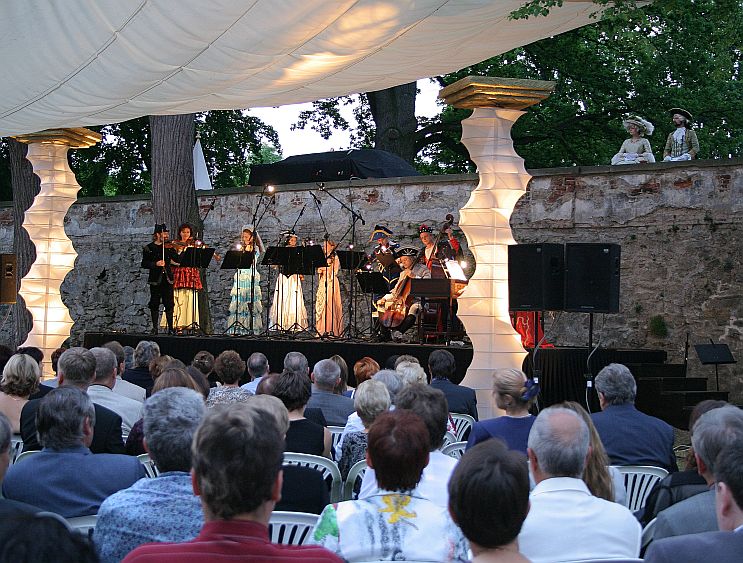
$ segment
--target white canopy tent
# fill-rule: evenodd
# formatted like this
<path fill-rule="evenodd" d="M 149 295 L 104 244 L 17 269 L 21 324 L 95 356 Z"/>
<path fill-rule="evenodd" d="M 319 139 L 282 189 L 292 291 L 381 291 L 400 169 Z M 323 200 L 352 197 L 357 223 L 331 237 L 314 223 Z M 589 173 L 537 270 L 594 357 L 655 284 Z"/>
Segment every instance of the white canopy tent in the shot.
<path fill-rule="evenodd" d="M 526 0 L 119 0 L 29 0 L 3 3 L 0 13 L 0 57 L 3 79 L 0 83 L 0 136 L 15 135 L 53 128 L 88 126 L 122 121 L 145 115 L 283 105 L 384 88 L 453 71 L 525 44 L 590 23 L 599 6 L 589 1 L 568 1 L 545 16 L 513 21 L 507 17 Z"/>

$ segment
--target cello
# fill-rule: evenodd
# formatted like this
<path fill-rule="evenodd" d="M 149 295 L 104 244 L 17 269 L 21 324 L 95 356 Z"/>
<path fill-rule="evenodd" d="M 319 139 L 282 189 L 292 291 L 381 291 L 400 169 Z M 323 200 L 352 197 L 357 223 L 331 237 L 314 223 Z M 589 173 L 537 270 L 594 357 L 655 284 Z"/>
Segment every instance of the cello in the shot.
<path fill-rule="evenodd" d="M 380 311 L 379 320 L 380 324 L 386 328 L 391 329 L 398 327 L 407 316 L 409 307 L 413 303 L 414 299 L 411 293 L 411 284 L 410 282 L 411 276 L 406 275 L 405 279 L 399 283 L 391 299 L 384 304 L 384 311 Z"/>

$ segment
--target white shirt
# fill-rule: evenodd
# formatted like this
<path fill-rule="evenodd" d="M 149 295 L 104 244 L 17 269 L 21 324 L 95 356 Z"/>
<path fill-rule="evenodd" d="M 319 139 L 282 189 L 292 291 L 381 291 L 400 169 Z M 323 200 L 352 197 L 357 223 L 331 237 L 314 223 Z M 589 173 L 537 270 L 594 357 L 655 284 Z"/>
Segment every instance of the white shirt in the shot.
<path fill-rule="evenodd" d="M 546 479 L 536 485 L 530 496 L 530 509 L 518 538 L 520 553 L 534 563 L 553 563 L 586 559 L 621 558 L 638 558 L 640 550 L 641 528 L 639 523 L 626 507 L 592 496 L 582 480 L 574 478 L 558 477 Z"/>
<path fill-rule="evenodd" d="M 259 377 L 258 377 L 251 381 L 241 386 L 242 389 L 249 391 L 255 395 L 257 391 L 257 387 L 261 380 L 263 376 Z"/>
<path fill-rule="evenodd" d="M 146 397 L 146 390 L 143 388 L 130 382 L 124 380 L 119 376 L 117 376 L 114 385 L 113 392 L 123 396 L 137 401 L 143 403 Z"/>
<path fill-rule="evenodd" d="M 334 459 L 340 460 L 342 451 L 342 445 L 345 438 L 348 434 L 355 432 L 362 432 L 364 428 L 362 421 L 356 412 L 354 412 L 349 415 L 345 426 L 335 448 L 335 455 Z"/>
<path fill-rule="evenodd" d="M 458 460 L 439 451 L 430 452 L 429 464 L 424 468 L 421 480 L 416 490 L 419 495 L 440 507 L 448 508 L 448 482 Z M 364 475 L 358 499 L 364 499 L 376 494 L 379 489 L 373 468 L 368 468 Z"/>
<path fill-rule="evenodd" d="M 128 436 L 133 425 L 143 417 L 143 404 L 137 401 L 121 395 L 114 393 L 114 391 L 106 386 L 98 384 L 93 384 L 88 387 L 87 394 L 93 402 L 109 409 L 119 415 L 122 419 L 122 437 Z"/>

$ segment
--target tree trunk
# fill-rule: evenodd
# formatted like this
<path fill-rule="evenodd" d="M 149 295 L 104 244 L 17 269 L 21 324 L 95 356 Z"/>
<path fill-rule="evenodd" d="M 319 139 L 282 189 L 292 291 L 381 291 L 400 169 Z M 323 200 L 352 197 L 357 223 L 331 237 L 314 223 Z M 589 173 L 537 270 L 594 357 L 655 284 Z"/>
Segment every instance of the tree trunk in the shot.
<path fill-rule="evenodd" d="M 153 211 L 156 224 L 164 222 L 168 226 L 172 239 L 178 238 L 178 225 L 187 222 L 195 228 L 194 236 L 203 232 L 203 224 L 201 220 L 194 186 L 193 169 L 193 148 L 195 137 L 194 113 L 170 116 L 150 116 L 151 144 L 151 170 Z M 202 270 L 202 281 L 204 288 L 199 299 L 199 316 L 201 329 L 208 333 L 212 332 L 211 321 L 208 304 L 208 292 L 205 272 Z"/>
<path fill-rule="evenodd" d="M 375 139 L 375 148 L 385 150 L 397 155 L 412 164 L 416 153 L 416 137 L 417 121 L 415 115 L 415 100 L 417 92 L 417 83 L 413 82 L 382 90 L 366 93 L 376 128 Z"/>
<path fill-rule="evenodd" d="M 16 273 L 16 290 L 20 288 L 21 279 L 27 274 L 36 258 L 36 250 L 27 232 L 22 226 L 25 212 L 29 209 L 40 190 L 40 178 L 33 173 L 32 165 L 26 158 L 28 146 L 13 139 L 8 138 L 9 154 L 13 200 L 14 234 L 14 252 L 17 260 Z M 32 318 L 26 307 L 22 298 L 18 296 L 14 311 L 15 347 L 24 342 L 32 327 Z"/>

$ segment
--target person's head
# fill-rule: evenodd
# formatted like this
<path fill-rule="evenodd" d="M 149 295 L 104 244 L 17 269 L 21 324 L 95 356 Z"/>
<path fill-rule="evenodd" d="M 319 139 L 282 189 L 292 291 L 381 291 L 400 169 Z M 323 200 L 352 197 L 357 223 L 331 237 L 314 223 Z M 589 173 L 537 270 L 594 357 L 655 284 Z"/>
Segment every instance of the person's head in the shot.
<path fill-rule="evenodd" d="M 718 526 L 721 531 L 732 531 L 743 525 L 743 472 L 741 468 L 743 464 L 743 448 L 740 444 L 735 447 L 728 447 L 721 451 L 716 460 L 715 465 L 716 499 L 716 510 Z"/>
<path fill-rule="evenodd" d="M 306 374 L 285 370 L 276 377 L 273 386 L 272 395 L 280 399 L 284 404 L 288 411 L 296 411 L 304 408 L 309 400 L 311 395 L 311 380 Z"/>
<path fill-rule="evenodd" d="M 732 447 L 743 448 L 743 411 L 737 407 L 730 405 L 711 410 L 701 416 L 695 424 L 692 430 L 692 445 L 694 449 L 699 474 L 703 476 L 710 485 L 713 481 L 715 472 L 715 462 L 718 456 L 724 449 Z"/>
<path fill-rule="evenodd" d="M 427 247 L 428 247 L 434 244 L 433 229 L 429 226 L 424 224 L 419 227 L 419 237 L 422 243 Z"/>
<path fill-rule="evenodd" d="M 384 369 L 387 369 L 394 370 L 396 365 L 396 361 L 399 356 L 400 355 L 391 355 L 386 360 L 384 365 Z"/>
<path fill-rule="evenodd" d="M 51 355 L 50 358 L 52 370 L 57 375 L 58 367 L 58 362 L 59 358 L 66 349 L 61 347 L 54 350 Z"/>
<path fill-rule="evenodd" d="M 415 258 L 408 255 L 404 255 L 397 258 L 397 262 L 400 267 L 405 270 L 409 270 L 412 269 L 415 263 Z"/>
<path fill-rule="evenodd" d="M 527 451 L 533 476 L 537 482 L 552 477 L 566 477 L 581 478 L 585 465 L 590 443 L 590 434 L 587 426 L 576 412 L 560 407 L 551 407 L 541 411 L 534 423 L 529 434 Z"/>
<path fill-rule="evenodd" d="M 156 224 L 154 228 L 153 235 L 153 241 L 156 243 L 161 244 L 169 239 L 169 231 L 165 223 L 160 224 Z"/>
<path fill-rule="evenodd" d="M 186 373 L 190 376 L 194 383 L 197 391 L 203 395 L 204 399 L 207 399 L 210 392 L 210 384 L 208 380 L 204 374 L 194 366 L 190 365 L 186 367 Z"/>
<path fill-rule="evenodd" d="M 7 362 L 2 372 L 2 379 L 0 383 L 0 390 L 6 394 L 18 397 L 27 397 L 36 392 L 38 389 L 41 372 L 39 365 L 32 357 L 24 354 L 15 354 Z"/>
<path fill-rule="evenodd" d="M 396 396 L 402 387 L 402 381 L 399 374 L 393 370 L 384 369 L 377 372 L 372 379 L 383 383 L 389 392 L 391 403 L 395 405 Z"/>
<path fill-rule="evenodd" d="M 191 365 L 195 367 L 205 375 L 207 376 L 213 371 L 214 367 L 215 358 L 210 352 L 206 351 L 197 352 L 192 361 Z"/>
<path fill-rule="evenodd" d="M 89 446 L 91 441 L 95 424 L 95 410 L 92 402 L 86 393 L 74 386 L 63 386 L 51 390 L 41 399 L 36 416 L 36 426 L 40 444 L 43 448 L 62 449 L 81 446 Z"/>
<path fill-rule="evenodd" d="M 441 391 L 428 385 L 424 383 L 415 383 L 403 388 L 398 394 L 396 400 L 396 408 L 409 410 L 420 416 L 426 426 L 430 440 L 429 451 L 438 450 L 442 445 L 447 428 L 448 416 L 448 405 L 445 394 Z"/>
<path fill-rule="evenodd" d="M 168 355 L 161 355 L 152 359 L 149 365 L 149 372 L 153 380 L 156 381 L 166 366 L 172 362 L 173 358 Z"/>
<path fill-rule="evenodd" d="M 89 350 L 95 358 L 96 363 L 95 370 L 95 378 L 94 383 L 107 386 L 112 388 L 115 382 L 117 371 L 117 365 L 116 358 L 113 352 L 107 348 L 103 347 L 96 347 Z"/>
<path fill-rule="evenodd" d="M 156 342 L 143 340 L 139 342 L 134 350 L 134 364 L 136 368 L 144 369 L 148 369 L 151 361 L 160 355 L 160 350 L 159 346 Z"/>
<path fill-rule="evenodd" d="M 244 228 L 241 233 L 241 242 L 243 246 L 247 247 L 253 244 L 254 234 L 253 236 L 253 231 L 247 228 Z"/>
<path fill-rule="evenodd" d="M 400 364 L 404 362 L 408 362 L 420 365 L 420 361 L 417 357 L 407 354 L 403 354 L 396 357 L 394 365 L 395 370 Z"/>
<path fill-rule="evenodd" d="M 391 404 L 389 392 L 382 382 L 372 380 L 368 380 L 363 382 L 358 386 L 354 395 L 354 407 L 364 427 L 369 428 L 378 415 L 389 410 Z"/>
<path fill-rule="evenodd" d="M 124 346 L 124 369 L 131 369 L 135 367 L 134 354 L 134 347 L 128 346 Z"/>
<path fill-rule="evenodd" d="M 379 488 L 391 491 L 406 491 L 416 487 L 429 460 L 429 445 L 430 441 L 425 424 L 422 419 L 411 411 L 398 409 L 381 413 L 368 431 L 367 464 L 374 469 Z"/>
<path fill-rule="evenodd" d="M 178 368 L 167 368 L 162 371 L 160 375 L 154 382 L 151 393 L 154 394 L 164 389 L 178 387 L 186 388 L 197 392 L 201 394 L 202 391 L 191 376 L 185 370 Z"/>
<path fill-rule="evenodd" d="M 356 362 L 353 367 L 356 384 L 357 387 L 363 382 L 370 379 L 379 371 L 380 367 L 378 363 L 373 359 L 367 356 L 365 356 Z"/>
<path fill-rule="evenodd" d="M 406 361 L 397 364 L 396 370 L 400 375 L 401 380 L 403 387 L 416 383 L 421 383 L 426 384 L 428 383 L 426 374 L 424 369 L 417 363 Z"/>
<path fill-rule="evenodd" d="M 334 392 L 337 394 L 343 394 L 347 391 L 348 387 L 348 366 L 345 360 L 341 356 L 336 354 L 328 358 L 339 366 L 340 372 L 339 376 L 340 380 L 336 386 L 335 385 Z"/>
<path fill-rule="evenodd" d="M 35 563 L 45 561 L 85 563 L 98 563 L 99 559 L 93 544 L 87 536 L 71 530 L 61 517 L 47 512 L 34 513 L 15 516 L 7 522 L 7 529 L 4 522 L 4 532 L 3 541 L 0 545 L 0 561 L 11 561 L 15 563 Z"/>
<path fill-rule="evenodd" d="M 0 411 L 0 482 L 1 484 L 10 463 L 10 450 L 12 433 L 12 429 L 9 421 L 5 414 Z"/>
<path fill-rule="evenodd" d="M 236 385 L 245 371 L 245 363 L 237 352 L 233 350 L 225 350 L 215 359 L 214 369 L 215 373 L 225 385 Z"/>
<path fill-rule="evenodd" d="M 207 520 L 231 520 L 238 516 L 253 515 L 266 524 L 274 505 L 280 497 L 282 480 L 280 473 L 283 459 L 284 437 L 274 417 L 266 416 L 266 411 L 249 403 L 235 403 L 207 411 L 193 441 L 192 455 L 194 490 L 200 496 Z"/>
<path fill-rule="evenodd" d="M 276 421 L 280 433 L 284 436 L 289 431 L 290 423 L 288 416 L 288 411 L 282 402 L 276 397 L 266 394 L 256 395 L 250 398 L 251 406 L 270 414 Z"/>
<path fill-rule="evenodd" d="M 312 380 L 318 390 L 332 393 L 340 380 L 340 368 L 337 363 L 329 359 L 324 359 L 316 363 L 312 372 Z"/>
<path fill-rule="evenodd" d="M 290 234 L 287 239 L 286 244 L 289 247 L 296 247 L 298 243 L 298 239 L 297 235 L 293 234 Z"/>
<path fill-rule="evenodd" d="M 84 390 L 92 383 L 95 377 L 96 363 L 95 356 L 88 350 L 82 347 L 73 347 L 63 353 L 60 357 L 58 364 L 59 385 L 77 386 Z"/>
<path fill-rule="evenodd" d="M 514 368 L 503 368 L 494 370 L 493 377 L 493 395 L 497 408 L 508 411 L 513 410 L 521 411 L 528 410 L 531 406 L 535 398 L 527 384 L 527 378 L 521 370 Z"/>
<path fill-rule="evenodd" d="M 693 428 L 699 418 L 708 411 L 728 405 L 727 401 L 709 399 L 700 402 L 693 408 L 689 418 L 688 428 L 690 432 L 690 437 L 693 436 Z M 687 452 L 685 458 L 685 470 L 697 470 L 696 460 L 693 447 L 690 447 Z"/>
<path fill-rule="evenodd" d="M 37 347 L 29 346 L 27 347 L 20 347 L 16 350 L 16 354 L 25 354 L 31 357 L 41 366 L 44 358 L 44 354 L 42 350 Z"/>
<path fill-rule="evenodd" d="M 247 361 L 247 370 L 252 380 L 262 377 L 268 374 L 269 370 L 269 363 L 267 358 L 262 352 L 254 352 L 249 357 Z"/>
<path fill-rule="evenodd" d="M 191 445 L 197 428 L 203 417 L 205 409 L 203 397 L 194 390 L 181 387 L 173 387 L 160 390 L 145 401 L 143 417 L 144 446 L 160 472 L 177 471 L 189 472 L 191 468 Z"/>
<path fill-rule="evenodd" d="M 284 370 L 287 370 L 299 373 L 305 375 L 309 375 L 309 364 L 307 358 L 301 352 L 289 352 L 284 359 Z"/>
<path fill-rule="evenodd" d="M 191 225 L 187 223 L 183 223 L 178 227 L 179 240 L 184 241 L 188 240 L 193 237 L 193 233 Z"/>
<path fill-rule="evenodd" d="M 273 395 L 273 392 L 276 381 L 276 378 L 280 375 L 276 373 L 269 373 L 268 375 L 264 376 L 258 384 L 256 388 L 256 395 L 266 394 L 267 395 Z"/>
<path fill-rule="evenodd" d="M 453 355 L 449 352 L 445 350 L 434 350 L 429 356 L 428 362 L 429 370 L 432 379 L 447 379 L 451 381 L 454 377 L 456 372 L 456 363 Z"/>
<path fill-rule="evenodd" d="M 634 404 L 636 395 L 637 387 L 636 382 L 632 374 L 628 368 L 622 364 L 612 363 L 600 370 L 595 379 L 595 387 L 599 395 L 599 400 L 603 409 L 607 406 L 615 405 Z"/>
<path fill-rule="evenodd" d="M 466 451 L 454 469 L 448 484 L 450 514 L 469 541 L 475 555 L 484 549 L 492 549 L 508 545 L 516 540 L 529 509 L 529 472 L 521 454 L 509 450 L 501 440 L 491 439 L 480 443 Z"/>
<path fill-rule="evenodd" d="M 103 343 L 103 347 L 108 349 L 112 351 L 116 357 L 117 369 L 117 375 L 119 375 L 123 372 L 125 364 L 125 350 L 123 346 L 117 341 L 111 341 L 104 344 Z"/>

